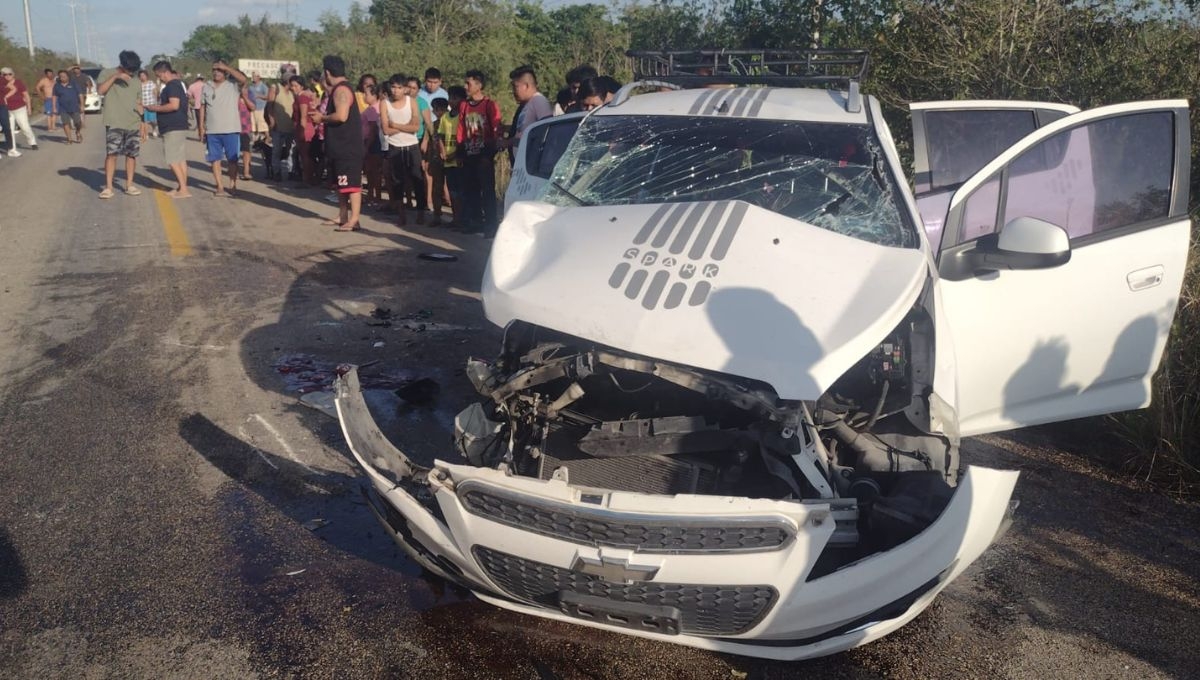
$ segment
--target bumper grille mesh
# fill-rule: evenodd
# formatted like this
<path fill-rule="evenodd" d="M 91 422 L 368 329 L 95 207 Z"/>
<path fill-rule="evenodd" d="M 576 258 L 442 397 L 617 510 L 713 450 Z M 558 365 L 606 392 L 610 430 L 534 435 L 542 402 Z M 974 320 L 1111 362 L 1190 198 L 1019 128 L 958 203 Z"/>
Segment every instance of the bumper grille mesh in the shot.
<path fill-rule="evenodd" d="M 550 608 L 557 608 L 559 593 L 563 591 L 607 599 L 612 602 L 677 608 L 680 614 L 679 630 L 682 634 L 734 636 L 748 631 L 767 614 L 777 598 L 777 592 L 768 585 L 702 585 L 650 582 L 612 583 L 593 576 L 518 557 L 476 545 L 471 552 L 495 583 L 513 598 Z"/>
<path fill-rule="evenodd" d="M 777 550 L 791 541 L 792 533 L 786 524 L 766 521 L 723 522 L 719 520 L 691 521 L 674 521 L 652 518 L 641 520 L 626 520 L 565 505 L 535 504 L 476 489 L 464 490 L 459 496 L 467 510 L 473 514 L 520 529 L 584 545 L 636 548 L 639 553 L 754 552 Z"/>

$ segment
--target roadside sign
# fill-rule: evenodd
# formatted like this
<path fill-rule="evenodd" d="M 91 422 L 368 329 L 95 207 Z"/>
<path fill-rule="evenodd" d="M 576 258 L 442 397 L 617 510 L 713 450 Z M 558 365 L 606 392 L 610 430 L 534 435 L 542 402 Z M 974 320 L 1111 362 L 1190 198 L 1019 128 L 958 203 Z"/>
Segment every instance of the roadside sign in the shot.
<path fill-rule="evenodd" d="M 300 74 L 298 61 L 254 59 L 238 59 L 238 69 L 249 77 L 256 72 L 266 79 L 280 79 L 281 69 L 287 66 L 293 74 Z"/>

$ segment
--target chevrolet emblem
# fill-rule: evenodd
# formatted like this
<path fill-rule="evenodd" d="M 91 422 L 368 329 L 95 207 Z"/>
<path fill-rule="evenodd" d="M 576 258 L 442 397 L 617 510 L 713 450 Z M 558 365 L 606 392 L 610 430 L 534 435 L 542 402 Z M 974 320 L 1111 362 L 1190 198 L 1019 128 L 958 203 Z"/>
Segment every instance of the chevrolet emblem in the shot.
<path fill-rule="evenodd" d="M 630 565 L 626 559 L 601 555 L 597 558 L 592 558 L 578 554 L 570 570 L 597 577 L 607 582 L 620 583 L 629 583 L 652 580 L 656 575 L 660 567 L 652 565 Z"/>

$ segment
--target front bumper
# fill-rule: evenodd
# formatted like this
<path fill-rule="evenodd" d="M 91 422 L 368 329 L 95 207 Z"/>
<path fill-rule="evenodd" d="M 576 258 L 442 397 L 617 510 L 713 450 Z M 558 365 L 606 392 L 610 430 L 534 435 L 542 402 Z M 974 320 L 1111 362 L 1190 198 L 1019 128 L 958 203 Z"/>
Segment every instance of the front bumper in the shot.
<path fill-rule="evenodd" d="M 346 441 L 371 483 L 371 508 L 399 545 L 418 563 L 498 606 L 538 616 L 717 651 L 784 660 L 809 658 L 848 649 L 886 635 L 914 618 L 992 542 L 1004 525 L 1017 473 L 970 466 L 940 519 L 908 542 L 810 580 L 815 561 L 838 532 L 838 508 L 825 501 L 799 502 L 694 495 L 660 496 L 575 487 L 561 481 L 518 477 L 496 470 L 436 462 L 431 470 L 416 466 L 384 437 L 371 417 L 353 369 L 338 381 L 336 403 Z"/>

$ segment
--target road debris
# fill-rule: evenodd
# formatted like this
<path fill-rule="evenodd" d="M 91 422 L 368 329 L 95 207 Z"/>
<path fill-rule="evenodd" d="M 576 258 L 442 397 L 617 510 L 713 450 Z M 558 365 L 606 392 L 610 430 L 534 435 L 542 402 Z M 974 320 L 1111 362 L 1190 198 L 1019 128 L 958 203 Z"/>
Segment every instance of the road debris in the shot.
<path fill-rule="evenodd" d="M 338 376 L 340 363 L 317 358 L 310 354 L 297 353 L 280 356 L 271 366 L 283 377 L 287 392 L 306 394 L 313 392 L 331 392 L 334 379 Z M 359 369 L 364 371 L 359 376 L 364 389 L 377 389 L 394 390 L 411 382 L 415 378 L 411 373 L 402 369 L 394 369 L 369 372 L 362 370 L 379 363 L 378 359 L 360 364 Z"/>
<path fill-rule="evenodd" d="M 331 392 L 319 391 L 315 391 L 303 395 L 299 398 L 300 403 L 321 412 L 333 418 L 337 418 L 337 413 L 335 403 L 334 396 Z"/>
<path fill-rule="evenodd" d="M 328 525 L 329 521 L 319 518 L 315 518 L 303 523 L 302 526 L 309 531 L 316 531 Z"/>

